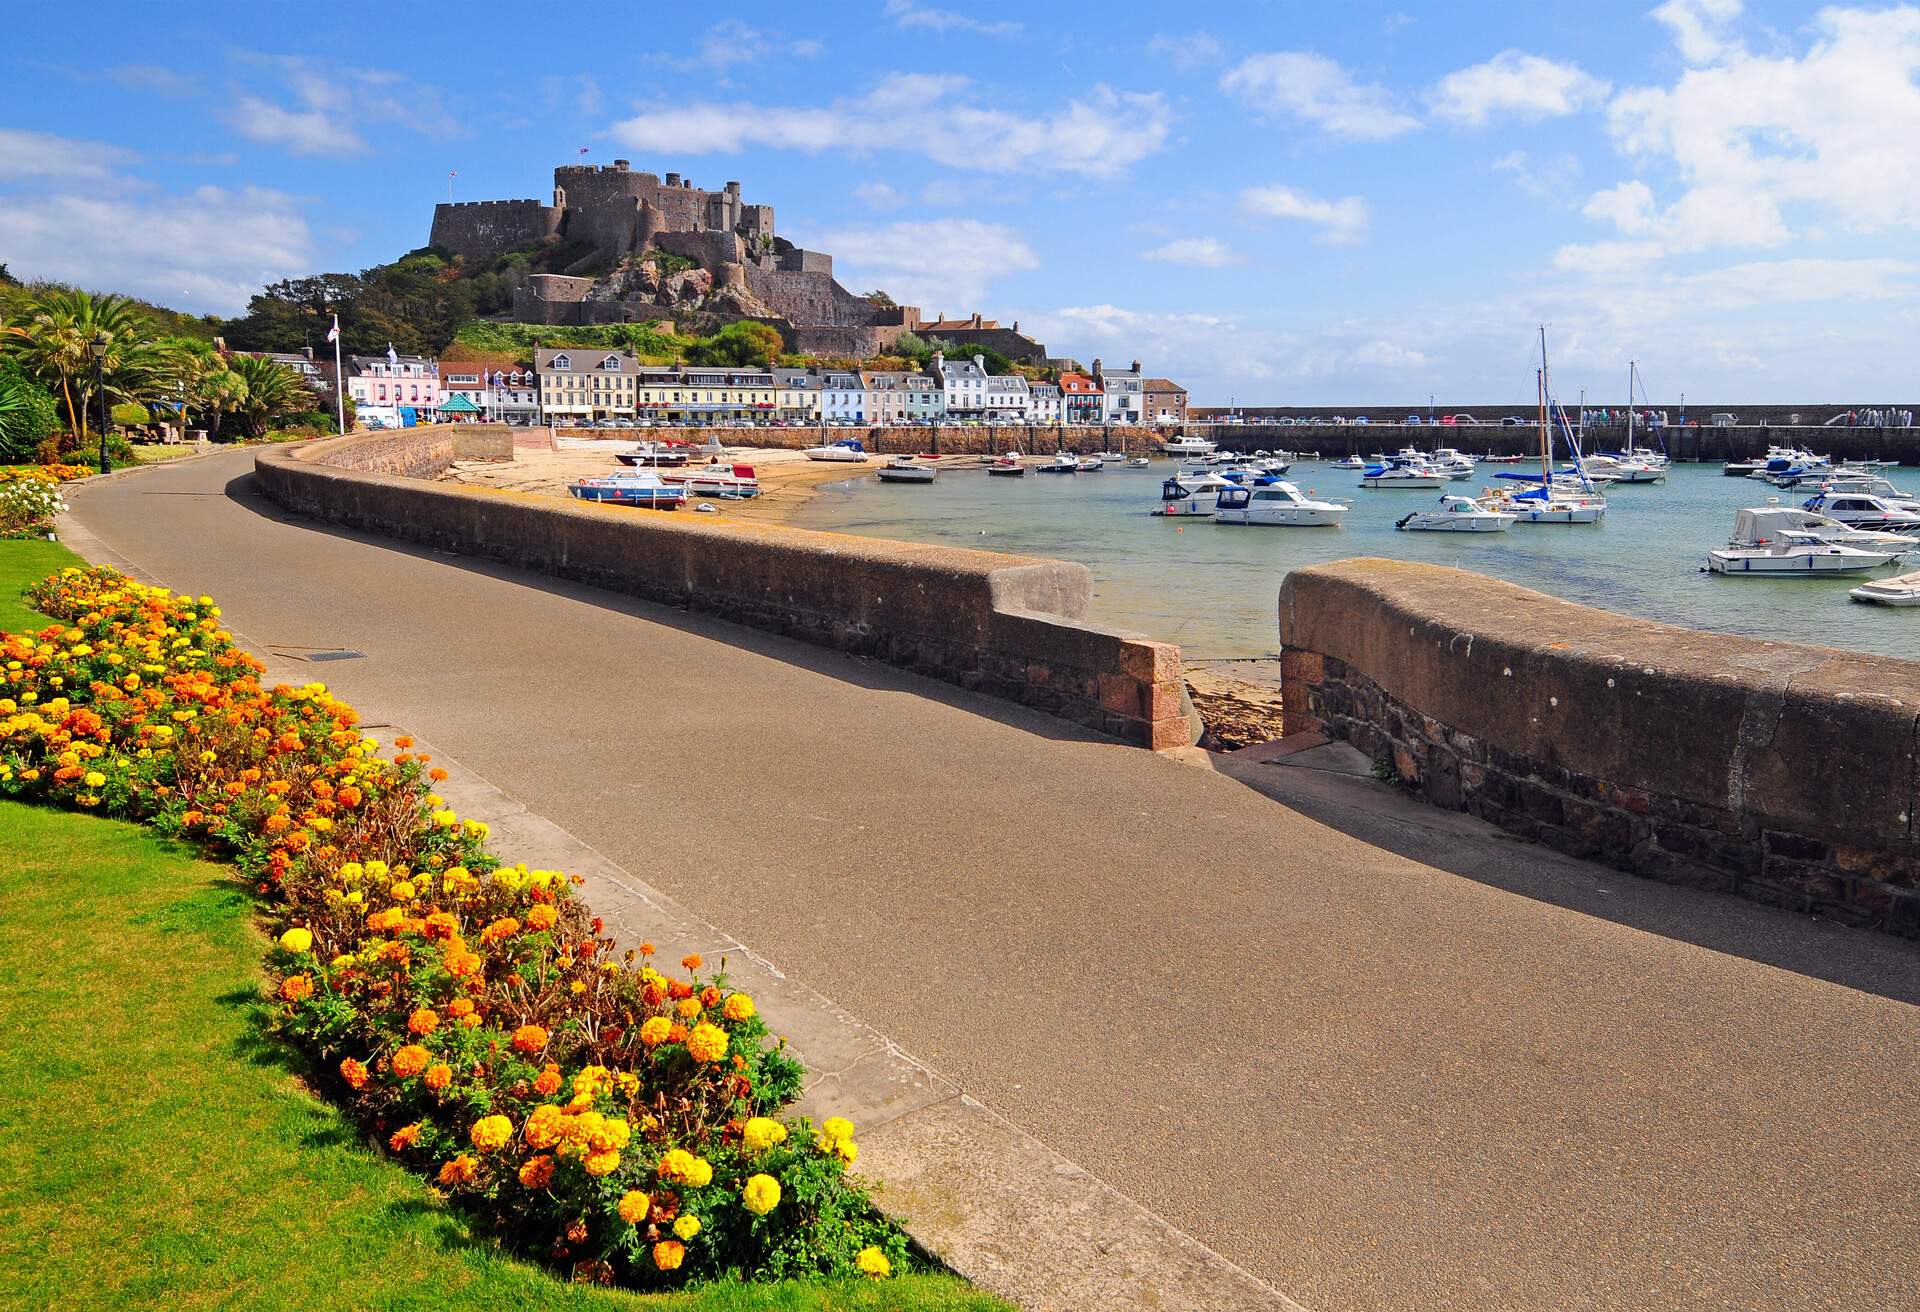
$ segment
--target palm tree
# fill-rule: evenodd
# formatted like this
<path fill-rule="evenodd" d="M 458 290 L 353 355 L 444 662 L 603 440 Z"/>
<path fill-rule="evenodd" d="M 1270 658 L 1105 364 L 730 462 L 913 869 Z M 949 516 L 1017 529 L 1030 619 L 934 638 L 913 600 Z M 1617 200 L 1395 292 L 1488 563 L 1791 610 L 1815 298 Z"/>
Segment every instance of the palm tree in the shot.
<path fill-rule="evenodd" d="M 206 418 L 209 438 L 217 442 L 224 416 L 241 408 L 247 400 L 248 390 L 246 380 L 231 368 L 225 358 L 210 349 L 203 354 L 195 352 L 189 360 L 186 394 L 186 404 L 201 411 Z"/>
<path fill-rule="evenodd" d="M 20 340 L 18 352 L 25 371 L 57 394 L 63 404 L 69 428 L 84 436 L 94 403 L 96 367 L 91 348 L 96 337 L 105 337 L 108 350 L 99 368 L 109 400 L 143 402 L 163 399 L 181 364 L 177 347 L 158 336 L 135 302 L 113 295 L 96 296 L 78 289 L 50 288 L 32 297 L 8 324 Z"/>
<path fill-rule="evenodd" d="M 245 390 L 234 410 L 253 437 L 262 436 L 275 420 L 287 415 L 312 408 L 314 397 L 294 370 L 264 357 L 237 354 L 228 360 L 228 368 Z"/>

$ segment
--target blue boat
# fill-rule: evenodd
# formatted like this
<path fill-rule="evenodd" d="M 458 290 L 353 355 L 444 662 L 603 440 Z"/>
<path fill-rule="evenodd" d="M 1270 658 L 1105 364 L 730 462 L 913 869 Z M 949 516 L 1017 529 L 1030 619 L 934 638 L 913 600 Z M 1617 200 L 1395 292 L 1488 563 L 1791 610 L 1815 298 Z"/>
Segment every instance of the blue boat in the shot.
<path fill-rule="evenodd" d="M 684 487 L 665 484 L 656 474 L 649 471 L 636 471 L 586 479 L 567 485 L 571 496 L 586 501 L 668 510 L 678 509 L 689 495 Z"/>

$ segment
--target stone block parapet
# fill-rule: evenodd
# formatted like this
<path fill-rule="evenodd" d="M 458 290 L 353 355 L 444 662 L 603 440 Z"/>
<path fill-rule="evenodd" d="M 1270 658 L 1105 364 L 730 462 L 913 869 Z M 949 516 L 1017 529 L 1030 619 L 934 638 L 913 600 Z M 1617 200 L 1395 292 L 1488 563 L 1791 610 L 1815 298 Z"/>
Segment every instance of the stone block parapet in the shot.
<path fill-rule="evenodd" d="M 1146 427 L 1121 425 L 1062 428 L 1048 425 L 974 425 L 818 427 L 683 427 L 624 430 L 555 428 L 557 437 L 624 441 L 669 440 L 703 444 L 712 438 L 725 446 L 796 450 L 857 438 L 872 454 L 931 453 L 946 455 L 997 455 L 1012 450 L 1045 457 L 1063 449 L 1085 455 L 1113 448 L 1131 455 L 1159 455 L 1159 436 Z"/>
<path fill-rule="evenodd" d="M 1559 850 L 1660 880 L 1716 890 L 1908 936 L 1920 936 L 1920 839 L 1915 810 L 1920 782 L 1920 663 L 1680 628 L 1585 607 L 1465 571 L 1404 562 L 1358 558 L 1289 573 L 1278 597 L 1286 733 L 1318 731 L 1353 743 L 1430 803 L 1470 813 Z"/>
<path fill-rule="evenodd" d="M 256 458 L 256 483 L 267 497 L 297 514 L 435 548 L 484 558 L 707 614 L 865 657 L 1017 703 L 1154 750 L 1191 745 L 1199 732 L 1184 691 L 1178 647 L 1086 622 L 1092 576 L 1081 564 L 848 536 L 563 500 L 546 496 L 425 481 L 458 459 L 462 429 L 498 426 L 436 426 L 338 438 L 264 451 Z"/>

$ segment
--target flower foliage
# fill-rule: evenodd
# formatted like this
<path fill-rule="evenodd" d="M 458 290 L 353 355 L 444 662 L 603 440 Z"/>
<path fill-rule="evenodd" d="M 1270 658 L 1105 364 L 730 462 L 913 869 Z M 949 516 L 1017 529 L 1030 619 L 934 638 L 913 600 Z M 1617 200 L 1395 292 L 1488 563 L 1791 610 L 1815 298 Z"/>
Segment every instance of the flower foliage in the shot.
<path fill-rule="evenodd" d="M 649 944 L 621 953 L 577 894 L 578 877 L 503 863 L 488 850 L 486 825 L 461 818 L 430 790 L 441 774 L 402 737 L 389 758 L 322 685 L 262 687 L 260 664 L 234 644 L 213 603 L 138 585 L 108 569 L 67 570 L 29 590 L 33 605 L 62 622 L 33 635 L 0 634 L 0 794 L 133 818 L 231 857 L 259 893 L 276 942 L 270 952 L 271 1024 L 310 1056 L 362 1125 L 510 1242 L 582 1279 L 660 1289 L 717 1276 L 884 1275 L 910 1260 L 903 1235 L 877 1213 L 848 1170 L 859 1152 L 849 1121 L 780 1119 L 801 1084 L 802 1067 L 770 1034 L 752 1001 L 694 955 L 662 971 Z"/>
<path fill-rule="evenodd" d="M 0 481 L 0 539 L 43 534 L 54 518 L 67 509 L 56 482 L 28 477 Z"/>

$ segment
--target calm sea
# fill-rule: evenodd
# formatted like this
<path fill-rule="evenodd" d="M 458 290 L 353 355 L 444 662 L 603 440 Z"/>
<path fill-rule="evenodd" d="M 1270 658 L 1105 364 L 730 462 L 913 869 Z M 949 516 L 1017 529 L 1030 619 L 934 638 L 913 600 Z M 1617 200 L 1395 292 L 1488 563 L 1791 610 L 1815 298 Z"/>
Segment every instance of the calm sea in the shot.
<path fill-rule="evenodd" d="M 944 470 L 934 485 L 884 484 L 869 477 L 826 485 L 790 521 L 802 527 L 1060 558 L 1087 564 L 1094 576 L 1093 618 L 1181 644 L 1189 658 L 1256 658 L 1277 652 L 1276 597 L 1280 580 L 1289 569 L 1366 554 L 1467 568 L 1584 604 L 1694 627 L 1920 659 L 1920 608 L 1905 610 L 1852 603 L 1846 593 L 1858 578 L 1739 579 L 1702 572 L 1706 551 L 1728 538 L 1737 508 L 1799 500 L 1760 482 L 1724 477 L 1717 465 L 1675 466 L 1665 484 L 1610 487 L 1604 522 L 1589 526 L 1516 525 L 1504 534 L 1405 533 L 1392 528 L 1396 519 L 1437 499 L 1435 491 L 1371 491 L 1359 488 L 1357 473 L 1303 461 L 1287 477 L 1303 489 L 1353 502 L 1341 528 L 1240 527 L 1150 516 L 1172 463 L 1157 460 L 1151 470 L 997 478 L 972 470 Z M 1499 466 L 1486 466 L 1470 482 L 1450 484 L 1450 490 L 1475 492 Z M 1903 490 L 1920 486 L 1920 473 L 1888 470 Z"/>

